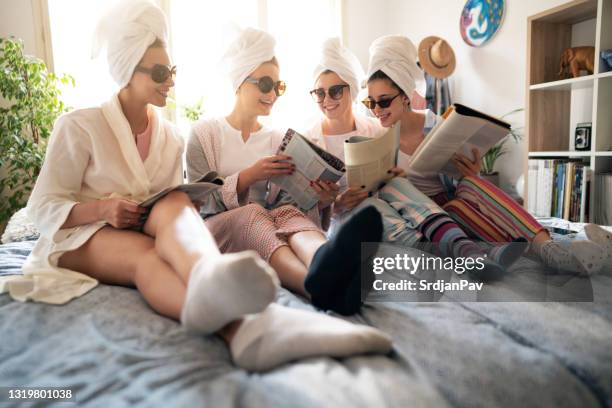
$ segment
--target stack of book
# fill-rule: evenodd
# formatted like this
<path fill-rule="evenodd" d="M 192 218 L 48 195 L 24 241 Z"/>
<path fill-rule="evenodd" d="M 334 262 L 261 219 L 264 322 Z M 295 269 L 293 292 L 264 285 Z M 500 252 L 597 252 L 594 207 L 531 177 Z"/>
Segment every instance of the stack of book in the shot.
<path fill-rule="evenodd" d="M 603 225 L 612 225 L 612 173 L 602 173 L 595 176 L 596 188 L 600 198 L 594 202 L 594 222 Z"/>
<path fill-rule="evenodd" d="M 589 222 L 589 212 L 590 168 L 581 162 L 564 159 L 553 159 L 545 160 L 529 160 L 528 169 L 528 209 L 531 214 L 541 217 L 556 217 L 575 222 Z"/>

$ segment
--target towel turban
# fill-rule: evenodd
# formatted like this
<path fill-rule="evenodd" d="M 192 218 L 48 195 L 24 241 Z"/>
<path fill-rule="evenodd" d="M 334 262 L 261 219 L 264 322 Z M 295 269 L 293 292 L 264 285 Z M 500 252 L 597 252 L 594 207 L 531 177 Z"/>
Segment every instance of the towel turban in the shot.
<path fill-rule="evenodd" d="M 338 38 L 331 38 L 323 43 L 321 59 L 314 71 L 314 81 L 316 82 L 320 75 L 327 70 L 333 71 L 345 82 L 350 86 L 351 96 L 354 102 L 358 95 L 360 88 L 360 84 L 364 76 L 364 71 L 357 57 L 348 49 L 342 46 Z"/>
<path fill-rule="evenodd" d="M 237 91 L 246 78 L 263 63 L 272 60 L 275 55 L 275 47 L 276 41 L 271 35 L 263 31 L 252 28 L 246 28 L 241 31 L 236 39 L 231 43 L 222 59 L 222 63 L 227 71 L 234 91 Z"/>
<path fill-rule="evenodd" d="M 93 57 L 97 56 L 103 48 L 106 48 L 110 74 L 117 84 L 122 88 L 126 86 L 130 80 L 137 65 L 144 55 L 148 47 L 158 39 L 166 43 L 168 39 L 168 28 L 165 14 L 161 9 L 149 1 L 143 0 L 130 0 L 121 2 L 102 17 L 94 33 L 93 50 Z"/>
<path fill-rule="evenodd" d="M 367 75 L 367 79 L 376 72 L 380 70 L 396 83 L 405 94 L 410 97 L 415 89 L 424 98 L 426 87 L 423 71 L 417 66 L 417 51 L 415 46 L 407 37 L 401 36 L 384 36 L 375 40 L 371 45 L 369 49 L 370 57 Z"/>

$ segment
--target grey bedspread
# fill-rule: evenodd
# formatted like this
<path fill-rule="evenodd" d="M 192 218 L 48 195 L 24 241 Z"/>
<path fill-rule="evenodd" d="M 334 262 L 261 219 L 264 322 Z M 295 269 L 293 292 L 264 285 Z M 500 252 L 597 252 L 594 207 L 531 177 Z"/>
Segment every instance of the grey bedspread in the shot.
<path fill-rule="evenodd" d="M 0 295 L 0 386 L 52 386 L 73 388 L 80 404 L 95 406 L 244 406 L 249 407 L 378 406 L 579 406 L 583 407 L 612 406 L 612 303 L 606 303 L 449 303 L 372 303 L 365 306 L 362 313 L 350 320 L 375 326 L 393 336 L 395 351 L 387 356 L 362 356 L 345 359 L 315 358 L 289 364 L 266 373 L 253 374 L 234 367 L 225 344 L 217 337 L 198 337 L 187 334 L 178 323 L 155 314 L 134 289 L 101 285 L 90 293 L 63 306 L 13 302 L 7 295 Z M 0 246 L 0 274 L 20 273 L 20 266 L 33 246 L 31 241 Z M 277 302 L 297 308 L 312 308 L 302 300 L 283 289 Z M 612 277 L 606 275 L 598 284 L 612 286 Z"/>

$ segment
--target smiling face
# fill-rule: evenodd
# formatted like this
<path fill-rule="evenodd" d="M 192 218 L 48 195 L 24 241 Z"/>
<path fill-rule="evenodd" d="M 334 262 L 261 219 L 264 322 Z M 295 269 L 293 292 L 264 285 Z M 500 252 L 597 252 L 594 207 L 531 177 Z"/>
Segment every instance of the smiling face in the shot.
<path fill-rule="evenodd" d="M 270 114 L 273 106 L 277 99 L 274 89 L 264 94 L 259 88 L 257 84 L 245 82 L 238 88 L 237 95 L 237 102 L 241 107 L 242 110 L 250 115 L 257 116 L 266 116 Z M 249 78 L 258 79 L 267 76 L 271 78 L 275 84 L 279 79 L 279 67 L 273 62 L 267 62 L 262 64 L 254 71 L 249 76 Z"/>
<path fill-rule="evenodd" d="M 390 79 L 375 79 L 368 81 L 368 98 L 377 101 L 386 100 L 394 98 L 388 108 L 382 108 L 377 104 L 375 108 L 372 111 L 379 120 L 383 127 L 390 127 L 395 123 L 401 119 L 402 115 L 406 110 L 409 105 L 409 100 L 395 85 Z"/>
<path fill-rule="evenodd" d="M 174 85 L 172 75 L 162 83 L 158 83 L 154 81 L 149 73 L 135 71 L 129 83 L 130 92 L 137 98 L 145 103 L 161 107 L 165 106 L 169 91 Z M 166 50 L 163 46 L 155 46 L 148 48 L 138 66 L 147 69 L 151 69 L 154 65 L 158 64 L 170 66 L 170 59 Z"/>
<path fill-rule="evenodd" d="M 349 86 L 342 88 L 342 95 L 340 99 L 335 100 L 329 96 L 329 88 L 338 85 L 348 85 L 334 72 L 325 72 L 320 75 L 315 84 L 315 89 L 322 88 L 325 92 L 325 97 L 323 101 L 318 103 L 319 108 L 328 119 L 337 119 L 352 114 L 352 103 Z"/>

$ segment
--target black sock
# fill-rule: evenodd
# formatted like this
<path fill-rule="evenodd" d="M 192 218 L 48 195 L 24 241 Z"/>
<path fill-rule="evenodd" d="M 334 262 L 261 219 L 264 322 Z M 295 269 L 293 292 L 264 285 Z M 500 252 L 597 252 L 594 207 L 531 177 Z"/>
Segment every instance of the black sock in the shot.
<path fill-rule="evenodd" d="M 344 291 L 339 290 L 337 294 L 331 299 L 331 304 L 329 309 L 343 315 L 349 316 L 358 313 L 363 303 L 362 298 L 366 297 L 373 283 L 376 278 L 372 269 L 372 260 L 376 253 L 377 246 L 368 247 L 367 259 L 361 262 L 361 271 L 353 275 L 348 285 Z M 362 253 L 362 259 L 364 258 Z"/>
<path fill-rule="evenodd" d="M 336 309 L 339 304 L 338 300 L 344 298 L 355 276 L 359 277 L 361 260 L 361 242 L 380 242 L 382 234 L 382 222 L 380 214 L 375 208 L 370 206 L 358 211 L 347 220 L 330 240 L 319 248 L 314 256 L 305 280 L 305 288 L 311 296 L 311 303 L 321 309 Z"/>

